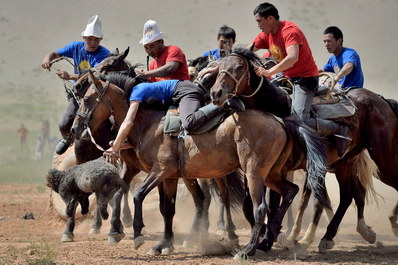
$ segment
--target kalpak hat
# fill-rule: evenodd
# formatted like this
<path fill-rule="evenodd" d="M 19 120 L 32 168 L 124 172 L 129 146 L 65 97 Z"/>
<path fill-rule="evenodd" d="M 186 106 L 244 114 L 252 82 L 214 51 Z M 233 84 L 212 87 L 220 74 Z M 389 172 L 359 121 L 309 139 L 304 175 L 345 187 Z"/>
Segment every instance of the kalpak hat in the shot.
<path fill-rule="evenodd" d="M 163 39 L 163 32 L 160 32 L 156 21 L 152 20 L 148 20 L 144 25 L 143 34 L 143 38 L 141 39 L 139 43 L 143 45 L 144 45 Z"/>
<path fill-rule="evenodd" d="M 102 24 L 100 19 L 98 15 L 94 15 L 96 16 L 93 16 L 88 20 L 86 28 L 81 34 L 84 37 L 93 36 L 99 38 L 103 38 L 102 28 Z"/>

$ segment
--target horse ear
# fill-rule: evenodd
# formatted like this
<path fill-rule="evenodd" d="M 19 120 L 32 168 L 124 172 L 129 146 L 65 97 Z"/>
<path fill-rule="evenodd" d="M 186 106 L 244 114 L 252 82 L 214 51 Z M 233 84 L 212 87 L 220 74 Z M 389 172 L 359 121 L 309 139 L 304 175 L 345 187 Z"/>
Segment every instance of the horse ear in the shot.
<path fill-rule="evenodd" d="M 90 69 L 88 72 L 88 79 L 89 83 L 95 83 L 96 80 L 94 75 L 92 71 Z"/>
<path fill-rule="evenodd" d="M 130 49 L 129 45 L 128 47 L 122 54 L 121 59 L 123 59 L 124 60 L 127 56 L 129 52 L 129 47 Z"/>

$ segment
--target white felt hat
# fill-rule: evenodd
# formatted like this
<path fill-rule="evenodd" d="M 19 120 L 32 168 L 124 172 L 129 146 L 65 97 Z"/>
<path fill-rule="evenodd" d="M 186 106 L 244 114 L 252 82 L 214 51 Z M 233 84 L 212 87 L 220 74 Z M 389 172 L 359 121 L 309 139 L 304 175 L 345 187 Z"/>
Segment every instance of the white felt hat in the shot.
<path fill-rule="evenodd" d="M 100 19 L 98 15 L 94 15 L 96 16 L 93 16 L 88 20 L 86 28 L 81 34 L 84 37 L 93 36 L 99 38 L 103 38 L 102 28 L 102 24 Z"/>
<path fill-rule="evenodd" d="M 144 45 L 163 39 L 163 32 L 160 32 L 156 21 L 152 20 L 148 20 L 144 25 L 143 34 L 143 38 L 141 39 L 139 43 L 143 45 Z"/>

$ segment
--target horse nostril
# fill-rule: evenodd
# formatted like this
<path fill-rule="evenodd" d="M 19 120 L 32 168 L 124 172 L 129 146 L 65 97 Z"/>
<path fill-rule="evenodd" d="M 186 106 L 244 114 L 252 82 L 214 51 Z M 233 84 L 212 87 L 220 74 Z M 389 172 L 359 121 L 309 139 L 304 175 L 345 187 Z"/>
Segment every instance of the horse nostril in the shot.
<path fill-rule="evenodd" d="M 217 92 L 216 94 L 217 98 L 221 98 L 222 94 L 222 90 L 221 89 L 218 91 Z"/>

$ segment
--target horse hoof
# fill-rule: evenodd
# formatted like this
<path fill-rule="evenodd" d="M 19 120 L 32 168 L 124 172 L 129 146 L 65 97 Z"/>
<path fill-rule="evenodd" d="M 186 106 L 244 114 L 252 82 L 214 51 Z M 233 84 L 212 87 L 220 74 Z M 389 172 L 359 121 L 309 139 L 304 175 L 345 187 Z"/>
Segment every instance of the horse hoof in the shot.
<path fill-rule="evenodd" d="M 168 255 L 173 253 L 173 248 L 165 247 L 167 248 L 162 249 L 161 254 L 164 255 Z"/>
<path fill-rule="evenodd" d="M 147 253 L 147 255 L 154 256 L 158 256 L 162 253 L 158 250 L 156 249 L 150 249 Z"/>
<path fill-rule="evenodd" d="M 96 228 L 91 228 L 89 232 L 89 235 L 98 234 L 100 234 L 100 229 Z"/>
<path fill-rule="evenodd" d="M 70 234 L 63 234 L 61 238 L 61 242 L 74 242 L 74 234 L 72 233 Z"/>
<path fill-rule="evenodd" d="M 137 249 L 141 247 L 144 243 L 145 241 L 144 236 L 140 236 L 134 239 L 134 248 Z"/>
<path fill-rule="evenodd" d="M 277 237 L 277 242 L 280 247 L 281 248 L 285 248 L 286 246 L 287 238 L 285 233 L 279 233 Z"/>
<path fill-rule="evenodd" d="M 108 243 L 111 244 L 116 244 L 120 242 L 125 236 L 125 234 L 123 233 L 117 233 L 119 234 L 109 235 L 108 236 Z"/>
<path fill-rule="evenodd" d="M 329 250 L 333 248 L 335 244 L 333 240 L 322 239 L 318 246 L 319 252 L 324 253 L 326 253 L 328 249 Z"/>
<path fill-rule="evenodd" d="M 242 264 L 247 263 L 244 261 L 247 261 L 249 259 L 247 254 L 243 250 L 238 252 L 234 255 L 233 260 L 240 262 Z"/>

